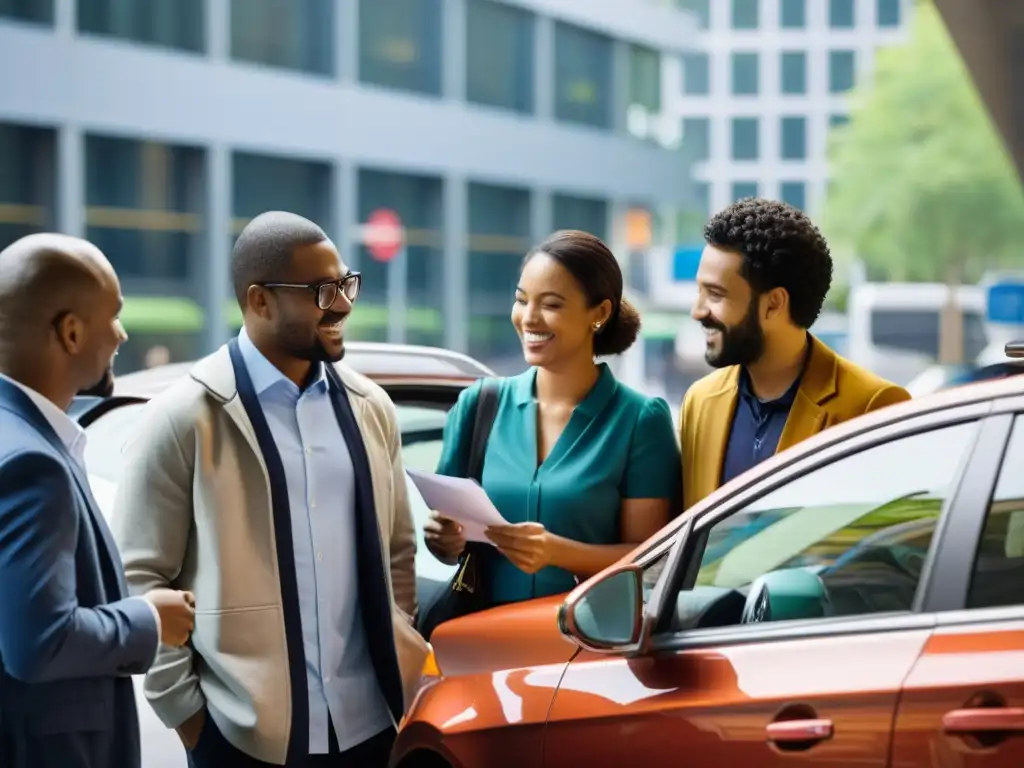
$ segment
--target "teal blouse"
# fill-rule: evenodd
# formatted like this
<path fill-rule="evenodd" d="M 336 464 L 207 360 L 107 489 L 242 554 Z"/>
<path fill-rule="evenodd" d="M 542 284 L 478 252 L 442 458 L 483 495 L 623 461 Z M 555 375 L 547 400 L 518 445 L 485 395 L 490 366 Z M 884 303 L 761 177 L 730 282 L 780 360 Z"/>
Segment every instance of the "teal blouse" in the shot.
<path fill-rule="evenodd" d="M 537 466 L 537 406 L 535 396 L 536 368 L 500 382 L 498 407 L 485 455 L 482 486 L 508 523 L 539 522 L 554 534 L 583 543 L 598 545 L 621 544 L 620 511 L 622 499 L 669 498 L 675 506 L 681 492 L 681 461 L 670 410 L 665 400 L 642 394 L 618 382 L 606 364 L 601 364 L 598 382 L 578 406 L 544 462 Z M 522 572 L 505 557 L 498 555 L 491 573 L 490 593 L 497 602 L 513 602 L 561 593 L 572 589 L 576 582 L 571 572 L 550 566 L 532 575 Z M 480 385 L 479 381 L 463 392 L 449 414 L 444 433 L 444 446 L 436 473 L 451 476 L 464 476 L 469 442 Z"/>

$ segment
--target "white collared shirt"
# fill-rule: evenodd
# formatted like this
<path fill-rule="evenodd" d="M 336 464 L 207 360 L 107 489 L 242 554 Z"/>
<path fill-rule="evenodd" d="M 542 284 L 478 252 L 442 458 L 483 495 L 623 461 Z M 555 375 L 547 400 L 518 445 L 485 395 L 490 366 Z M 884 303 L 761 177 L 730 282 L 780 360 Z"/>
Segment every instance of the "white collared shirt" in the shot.
<path fill-rule="evenodd" d="M 57 436 L 83 469 L 85 469 L 85 460 L 84 456 L 87 439 L 84 429 L 53 402 L 35 390 L 1 373 L 1 378 L 19 389 L 28 397 L 41 413 L 53 429 Z"/>

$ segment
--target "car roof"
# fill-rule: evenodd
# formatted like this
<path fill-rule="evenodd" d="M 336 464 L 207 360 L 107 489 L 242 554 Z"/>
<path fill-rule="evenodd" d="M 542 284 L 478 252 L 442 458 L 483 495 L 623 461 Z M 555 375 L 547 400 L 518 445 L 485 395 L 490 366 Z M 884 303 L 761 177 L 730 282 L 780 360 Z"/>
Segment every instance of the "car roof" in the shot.
<path fill-rule="evenodd" d="M 380 383 L 450 382 L 464 385 L 476 379 L 495 376 L 494 372 L 483 364 L 464 354 L 435 347 L 354 341 L 346 343 L 345 363 L 357 371 Z M 152 398 L 186 376 L 194 365 L 195 361 L 169 364 L 118 376 L 115 381 L 115 396 Z"/>

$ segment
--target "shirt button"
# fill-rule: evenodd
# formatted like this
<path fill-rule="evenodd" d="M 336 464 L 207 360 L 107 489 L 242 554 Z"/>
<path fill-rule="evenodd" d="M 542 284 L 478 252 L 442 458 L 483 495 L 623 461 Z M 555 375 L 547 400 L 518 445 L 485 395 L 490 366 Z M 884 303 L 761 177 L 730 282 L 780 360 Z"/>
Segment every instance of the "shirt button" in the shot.
<path fill-rule="evenodd" d="M 322 553 L 317 551 L 316 558 L 318 561 L 322 561 L 323 557 Z"/>
<path fill-rule="evenodd" d="M 310 447 L 305 448 L 305 452 L 307 455 L 311 455 L 313 451 L 314 450 Z"/>
<path fill-rule="evenodd" d="M 323 682 L 325 683 L 329 683 L 331 679 L 330 676 L 324 676 L 323 678 Z"/>
<path fill-rule="evenodd" d="M 311 500 L 310 504 L 310 508 L 316 508 L 316 502 L 315 500 Z"/>

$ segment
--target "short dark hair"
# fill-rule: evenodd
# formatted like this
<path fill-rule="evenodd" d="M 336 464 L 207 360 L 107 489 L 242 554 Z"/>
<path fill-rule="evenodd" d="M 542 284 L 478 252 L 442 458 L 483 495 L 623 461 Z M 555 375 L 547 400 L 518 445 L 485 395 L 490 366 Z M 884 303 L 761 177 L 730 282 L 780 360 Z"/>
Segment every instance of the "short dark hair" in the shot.
<path fill-rule="evenodd" d="M 247 224 L 238 237 L 233 247 L 231 263 L 231 277 L 236 298 L 243 309 L 246 305 L 249 286 L 259 283 L 282 280 L 290 266 L 295 249 L 304 246 L 315 245 L 329 239 L 323 229 L 313 222 L 296 214 L 280 211 L 269 211 L 256 216 Z"/>
<path fill-rule="evenodd" d="M 605 356 L 622 354 L 637 340 L 641 325 L 639 313 L 623 296 L 623 275 L 618 261 L 605 243 L 591 233 L 575 230 L 561 230 L 554 233 L 530 250 L 524 260 L 524 264 L 534 256 L 543 253 L 555 260 L 571 274 L 580 286 L 592 308 L 605 300 L 611 300 L 612 310 L 610 318 L 594 337 L 594 355 Z"/>
<path fill-rule="evenodd" d="M 704 237 L 709 244 L 722 249 L 738 252 L 742 257 L 741 273 L 757 295 L 778 287 L 785 288 L 789 295 L 791 320 L 799 327 L 810 328 L 819 316 L 832 281 L 833 261 L 826 241 L 819 230 L 802 211 L 783 202 L 758 198 L 746 198 L 734 203 L 713 216 L 704 227 Z"/>

